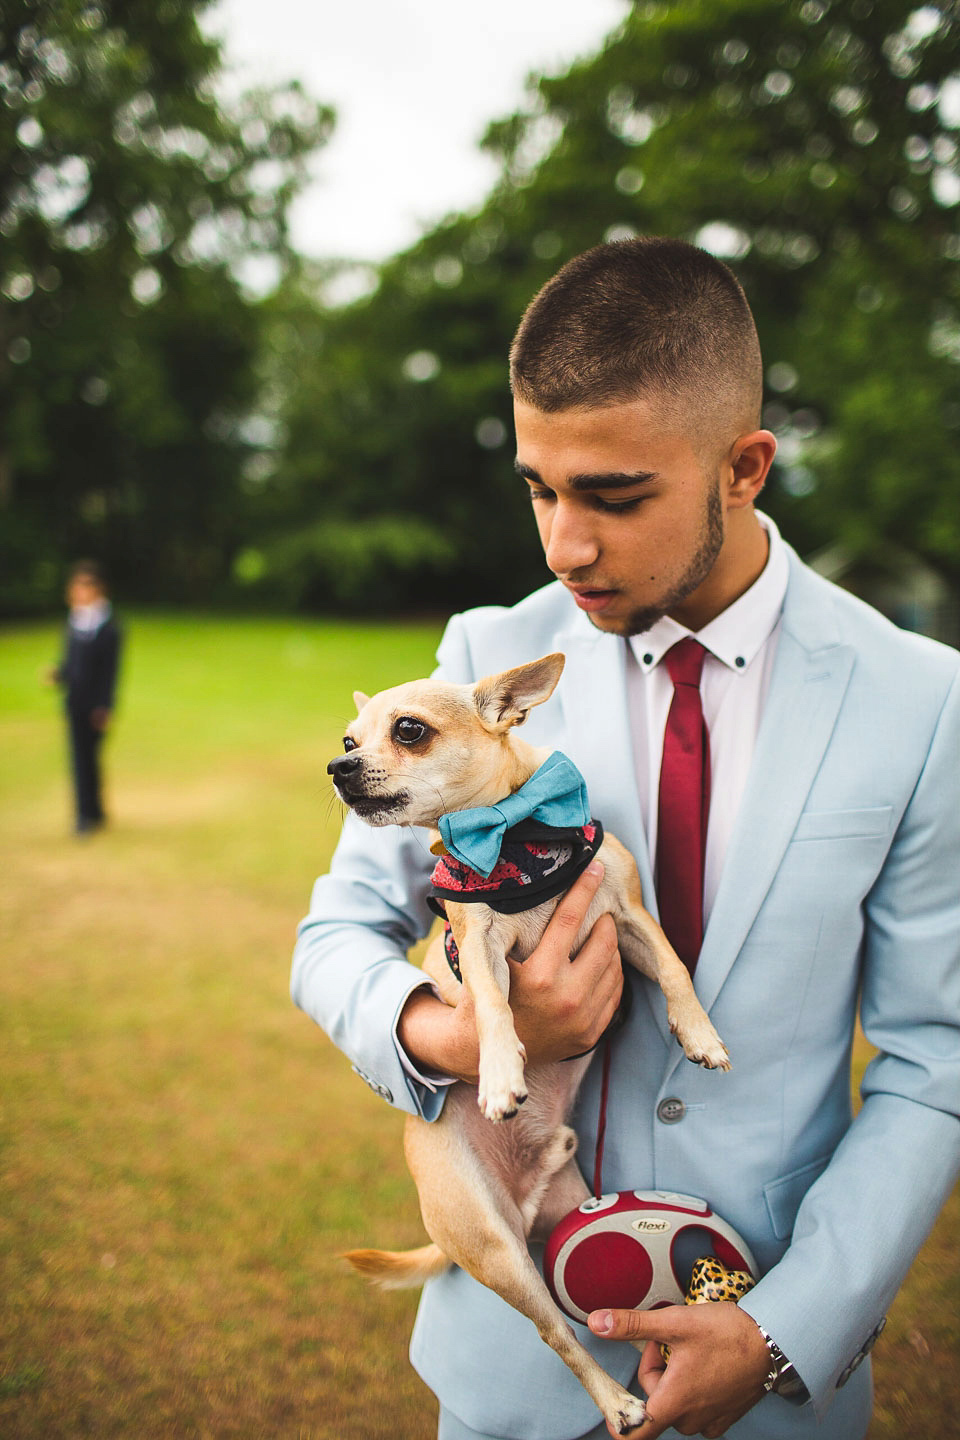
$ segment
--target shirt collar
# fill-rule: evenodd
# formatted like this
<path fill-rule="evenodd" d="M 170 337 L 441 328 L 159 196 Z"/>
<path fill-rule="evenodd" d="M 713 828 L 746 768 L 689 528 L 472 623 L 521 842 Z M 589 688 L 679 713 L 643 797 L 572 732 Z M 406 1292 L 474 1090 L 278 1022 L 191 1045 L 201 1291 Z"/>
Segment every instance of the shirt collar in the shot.
<path fill-rule="evenodd" d="M 769 548 L 767 561 L 761 574 L 748 590 L 698 632 L 693 632 L 669 616 L 664 616 L 645 633 L 630 637 L 629 643 L 641 671 L 649 673 L 676 642 L 691 634 L 720 662 L 736 673 L 744 673 L 760 651 L 779 621 L 786 592 L 789 569 L 786 550 L 775 523 L 758 511 L 757 517 L 768 536 Z"/>
<path fill-rule="evenodd" d="M 96 630 L 111 614 L 111 604 L 106 598 L 100 598 L 86 605 L 71 607 L 69 618 L 69 624 L 74 631 L 82 633 L 88 633 Z"/>

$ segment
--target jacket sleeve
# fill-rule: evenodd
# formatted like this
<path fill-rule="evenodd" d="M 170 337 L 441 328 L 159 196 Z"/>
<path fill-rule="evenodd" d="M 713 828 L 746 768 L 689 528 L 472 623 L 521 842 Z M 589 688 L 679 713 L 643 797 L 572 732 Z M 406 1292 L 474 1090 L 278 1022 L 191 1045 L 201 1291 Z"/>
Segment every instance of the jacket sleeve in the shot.
<path fill-rule="evenodd" d="M 355 1070 L 375 1092 L 400 1109 L 434 1120 L 442 1108 L 443 1094 L 417 1081 L 404 1066 L 395 1036 L 396 1021 L 410 993 L 428 982 L 420 969 L 407 962 L 406 952 L 428 932 L 434 917 L 425 903 L 433 864 L 423 830 L 395 827 L 372 829 L 349 814 L 328 874 L 320 877 L 314 887 L 309 914 L 300 925 L 293 959 L 291 991 L 294 1002 L 315 1020 L 352 1062 Z M 461 617 L 453 617 L 438 650 L 438 676 L 458 682 L 471 680 L 468 646 Z"/>
<path fill-rule="evenodd" d="M 794 1363 L 820 1415 L 872 1345 L 884 1315 L 960 1173 L 960 887 L 956 862 L 960 849 L 960 796 L 956 793 L 960 747 L 960 680 L 955 679 L 939 718 L 926 760 L 882 870 L 866 902 L 860 1017 L 867 1037 L 879 1050 L 863 1077 L 861 1109 L 822 1175 L 807 1192 L 798 1212 L 791 1243 L 782 1259 L 741 1303 Z"/>
<path fill-rule="evenodd" d="M 60 689 L 65 689 L 67 684 L 67 664 L 69 641 L 69 627 L 64 627 L 61 637 L 59 650 L 56 664 L 51 669 L 50 674 L 53 681 Z"/>
<path fill-rule="evenodd" d="M 114 707 L 122 638 L 120 628 L 114 623 L 109 623 L 103 627 L 96 640 L 97 648 L 95 668 L 92 680 L 90 701 L 93 708 L 103 708 L 112 710 Z"/>

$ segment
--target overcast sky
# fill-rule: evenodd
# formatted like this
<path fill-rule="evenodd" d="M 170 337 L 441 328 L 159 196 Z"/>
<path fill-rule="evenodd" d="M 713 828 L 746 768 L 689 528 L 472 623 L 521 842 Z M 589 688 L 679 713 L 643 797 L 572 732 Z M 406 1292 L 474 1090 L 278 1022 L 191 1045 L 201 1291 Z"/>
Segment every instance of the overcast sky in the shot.
<path fill-rule="evenodd" d="M 218 0 L 204 16 L 204 29 L 224 40 L 231 81 L 241 86 L 299 78 L 314 97 L 335 107 L 339 115 L 334 137 L 313 162 L 314 181 L 291 213 L 294 244 L 307 255 L 379 260 L 405 247 L 447 213 L 478 205 L 495 179 L 496 167 L 476 147 L 489 121 L 511 113 L 523 104 L 525 80 L 530 71 L 552 72 L 595 50 L 630 9 L 626 0 L 364 0 Z"/>

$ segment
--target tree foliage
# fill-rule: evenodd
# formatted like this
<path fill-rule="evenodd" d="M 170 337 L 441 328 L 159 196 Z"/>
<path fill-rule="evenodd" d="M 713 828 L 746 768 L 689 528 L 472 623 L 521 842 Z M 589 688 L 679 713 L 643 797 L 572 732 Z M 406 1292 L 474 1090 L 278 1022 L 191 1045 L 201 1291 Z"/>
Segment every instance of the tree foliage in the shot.
<path fill-rule="evenodd" d="M 602 240 L 637 233 L 679 234 L 717 252 L 738 270 L 757 316 L 766 357 L 767 421 L 778 432 L 781 456 L 765 502 L 802 549 L 838 537 L 863 556 L 894 540 L 960 579 L 960 398 L 956 388 L 960 356 L 957 131 L 960 120 L 960 20 L 947 0 L 919 8 L 888 0 L 674 0 L 636 5 L 602 51 L 559 76 L 533 80 L 526 109 L 491 126 L 484 143 L 501 159 L 502 179 L 478 214 L 454 217 L 382 268 L 374 294 L 338 312 L 293 305 L 289 294 L 274 316 L 272 375 L 280 374 L 293 330 L 298 363 L 272 391 L 279 440 L 262 487 L 263 515 L 278 536 L 307 513 L 367 524 L 376 516 L 416 513 L 434 532 L 430 558 L 409 576 L 410 597 L 424 601 L 442 585 L 444 605 L 514 597 L 546 577 L 519 486 L 511 477 L 505 357 L 511 335 L 530 295 L 566 258 Z M 312 579 L 300 593 L 314 602 L 338 599 L 338 569 L 318 551 Z M 269 544 L 262 551 L 261 584 L 277 571 Z M 377 563 L 371 555 L 366 594 L 376 603 Z"/>
<path fill-rule="evenodd" d="M 756 314 L 766 357 L 766 418 L 781 444 L 765 503 L 802 551 L 836 538 L 862 558 L 905 545 L 960 583 L 960 263 L 958 141 L 960 122 L 960 15 L 947 0 L 659 0 L 636 4 L 602 49 L 558 76 L 532 77 L 523 109 L 491 125 L 484 143 L 500 161 L 501 178 L 476 213 L 452 216 L 370 274 L 366 293 L 347 305 L 336 300 L 363 269 L 308 263 L 290 253 L 284 219 L 310 149 L 326 137 L 332 118 L 293 87 L 223 106 L 212 96 L 220 55 L 195 24 L 202 0 L 0 0 L 0 239 L 1 521 L 4 556 L 0 603 L 21 604 L 50 591 L 59 560 L 89 550 L 110 561 L 126 594 L 212 597 L 229 581 L 254 601 L 322 608 L 440 607 L 515 598 L 547 578 L 522 486 L 513 478 L 506 350 L 526 302 L 566 258 L 604 239 L 644 232 L 684 236 L 726 258 L 741 276 Z M 255 266 L 273 266 L 281 283 L 256 304 L 241 284 Z"/>
<path fill-rule="evenodd" d="M 298 87 L 248 94 L 228 110 L 213 95 L 221 54 L 196 24 L 204 0 L 3 0 L 0 14 L 0 507 L 4 549 L 0 598 L 8 609 L 30 605 L 54 591 L 64 558 L 93 552 L 105 560 L 125 594 L 209 595 L 223 575 L 245 525 L 238 477 L 249 448 L 243 424 L 254 403 L 260 318 L 243 285 L 269 265 L 282 272 L 290 261 L 285 212 L 303 176 L 304 157 L 330 132 L 332 113 L 308 100 Z"/>

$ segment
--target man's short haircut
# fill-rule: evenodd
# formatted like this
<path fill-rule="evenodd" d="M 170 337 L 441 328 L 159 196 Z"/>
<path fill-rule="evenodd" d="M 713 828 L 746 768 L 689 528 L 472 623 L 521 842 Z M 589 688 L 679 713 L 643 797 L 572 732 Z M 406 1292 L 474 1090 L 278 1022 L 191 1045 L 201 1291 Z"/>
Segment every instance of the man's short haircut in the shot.
<path fill-rule="evenodd" d="M 510 376 L 515 398 L 544 412 L 624 403 L 646 395 L 667 406 L 684 427 L 711 433 L 720 441 L 758 425 L 762 400 L 762 361 L 753 317 L 741 286 L 727 266 L 698 247 L 673 238 L 645 237 L 602 244 L 572 259 L 538 293 L 527 308 L 510 351 Z"/>
<path fill-rule="evenodd" d="M 82 578 L 90 581 L 103 591 L 107 591 L 107 582 L 104 568 L 98 561 L 91 559 L 79 559 L 71 564 L 68 573 L 68 581 Z"/>

